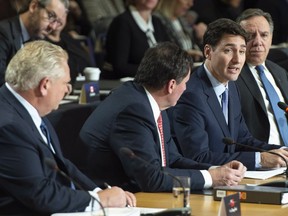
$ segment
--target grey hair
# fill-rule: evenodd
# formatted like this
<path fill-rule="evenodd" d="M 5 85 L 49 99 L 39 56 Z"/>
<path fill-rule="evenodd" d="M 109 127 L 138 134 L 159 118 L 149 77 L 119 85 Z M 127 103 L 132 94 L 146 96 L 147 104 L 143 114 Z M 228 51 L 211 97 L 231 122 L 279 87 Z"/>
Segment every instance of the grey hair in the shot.
<path fill-rule="evenodd" d="M 65 75 L 65 72 L 63 67 L 63 63 L 68 61 L 68 54 L 62 48 L 58 46 L 42 40 L 37 41 L 26 43 L 24 47 L 20 49 L 12 59 L 8 65 L 5 75 L 5 79 L 8 84 L 16 90 L 23 91 L 36 88 L 41 80 L 46 77 L 56 80 Z"/>
<path fill-rule="evenodd" d="M 247 9 L 241 13 L 241 14 L 236 20 L 236 22 L 240 24 L 240 22 L 241 22 L 250 18 L 258 16 L 262 16 L 266 19 L 269 24 L 270 28 L 270 32 L 273 33 L 274 27 L 273 19 L 272 18 L 269 12 L 264 12 L 264 11 L 258 8 L 249 8 L 251 9 Z"/>

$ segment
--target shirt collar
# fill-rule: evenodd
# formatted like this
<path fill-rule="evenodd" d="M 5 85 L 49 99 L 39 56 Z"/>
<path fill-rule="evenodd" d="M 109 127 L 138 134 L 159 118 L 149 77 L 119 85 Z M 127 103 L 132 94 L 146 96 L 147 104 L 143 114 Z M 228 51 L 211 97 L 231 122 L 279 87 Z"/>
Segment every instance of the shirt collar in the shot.
<path fill-rule="evenodd" d="M 160 115 L 161 112 L 159 107 L 157 103 L 153 97 L 146 88 L 144 88 L 146 93 L 151 106 L 155 122 L 157 123 L 157 120 Z"/>
<path fill-rule="evenodd" d="M 142 31 L 146 33 L 149 30 L 153 32 L 154 32 L 154 28 L 152 22 L 152 18 L 151 14 L 148 20 L 148 23 L 146 23 L 146 22 L 141 16 L 137 10 L 134 6 L 130 5 L 129 8 L 131 12 L 132 16 L 139 27 Z"/>
<path fill-rule="evenodd" d="M 204 65 L 205 71 L 209 79 L 216 94 L 218 96 L 223 95 L 221 94 L 225 91 L 226 87 L 228 90 L 228 83 L 227 85 L 227 86 L 226 86 L 217 80 L 208 69 L 204 63 Z"/>
<path fill-rule="evenodd" d="M 21 30 L 22 39 L 21 37 L 22 41 L 22 43 L 24 43 L 30 39 L 30 36 L 25 26 L 24 25 L 24 24 L 21 19 L 19 15 L 19 19 Z"/>

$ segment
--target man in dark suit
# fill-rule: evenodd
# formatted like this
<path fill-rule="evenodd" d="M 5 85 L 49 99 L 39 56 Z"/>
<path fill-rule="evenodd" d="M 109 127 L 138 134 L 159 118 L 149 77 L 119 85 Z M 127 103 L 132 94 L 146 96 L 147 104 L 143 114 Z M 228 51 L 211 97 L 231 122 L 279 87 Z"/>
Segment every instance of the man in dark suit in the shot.
<path fill-rule="evenodd" d="M 68 160 L 63 157 L 57 136 L 52 126 L 44 116 L 57 108 L 60 101 L 71 89 L 69 85 L 70 77 L 67 61 L 67 53 L 59 47 L 44 41 L 34 41 L 26 44 L 11 60 L 6 71 L 6 82 L 0 89 L 0 201 L 0 215 L 48 215 L 57 212 L 72 212 L 88 210 L 93 206 L 93 197 L 98 200 L 95 204 L 99 209 L 98 201 L 104 206 L 123 207 L 127 204 L 134 206 L 135 202 L 134 195 L 117 187 L 105 190 L 100 189 Z M 56 171 L 59 169 L 64 172 L 64 175 Z M 72 182 L 64 176 L 71 176 Z"/>
<path fill-rule="evenodd" d="M 268 79 L 277 93 L 280 101 L 287 103 L 288 101 L 288 83 L 287 72 L 276 64 L 266 59 L 271 46 L 273 33 L 273 22 L 269 13 L 266 13 L 259 9 L 248 9 L 242 13 L 237 20 L 250 36 L 247 43 L 246 62 L 240 74 L 239 78 L 236 82 L 241 96 L 241 100 L 242 112 L 248 127 L 253 136 L 260 140 L 275 144 L 288 146 L 288 139 L 285 143 L 285 137 L 282 137 L 276 121 L 274 109 L 273 111 L 270 101 L 255 66 L 262 65 L 265 67 L 265 73 Z M 286 123 L 287 126 L 287 120 L 284 115 L 284 111 L 280 110 Z"/>
<path fill-rule="evenodd" d="M 59 26 L 63 24 L 63 20 L 66 19 L 67 11 L 69 4 L 69 0 L 34 0 L 28 1 L 28 0 L 23 2 L 19 9 L 19 16 L 13 17 L 10 19 L 4 20 L 0 22 L 0 86 L 4 84 L 5 71 L 8 64 L 11 59 L 15 54 L 23 45 L 26 41 L 30 40 L 39 39 L 43 39 L 47 35 L 53 30 Z"/>
<path fill-rule="evenodd" d="M 181 50 L 177 45 L 167 42 L 149 49 L 145 54 L 137 72 L 134 81 L 127 82 L 117 89 L 101 103 L 84 124 L 80 132 L 80 138 L 82 142 L 81 148 L 87 147 L 87 166 L 93 167 L 94 178 L 109 178 L 113 184 L 124 186 L 130 190 L 155 192 L 162 191 L 172 191 L 172 179 L 169 174 L 176 176 L 191 176 L 191 189 L 195 190 L 218 185 L 235 185 L 241 180 L 246 169 L 241 163 L 234 161 L 218 168 L 212 169 L 210 164 L 202 164 L 183 157 L 178 151 L 170 133 L 169 121 L 165 109 L 176 104 L 177 100 L 185 89 L 189 78 L 192 65 L 192 60 L 186 51 Z"/>
<path fill-rule="evenodd" d="M 285 166 L 285 162 L 279 157 L 266 153 L 253 152 L 248 148 L 241 148 L 234 145 L 230 146 L 226 145 L 222 141 L 224 137 L 229 137 L 237 142 L 269 150 L 278 149 L 274 151 L 283 154 L 283 156 L 288 157 L 288 152 L 274 145 L 269 145 L 253 138 L 248 130 L 241 112 L 241 106 L 239 97 L 239 93 L 233 81 L 237 80 L 240 71 L 245 61 L 246 41 L 246 34 L 240 25 L 229 19 L 218 19 L 210 24 L 204 36 L 204 49 L 205 63 L 194 72 L 187 84 L 187 89 L 183 94 L 174 108 L 169 111 L 175 137 L 185 157 L 191 158 L 197 161 L 221 165 L 222 164 L 232 160 L 240 160 L 248 169 L 253 170 L 258 167 L 270 167 Z"/>

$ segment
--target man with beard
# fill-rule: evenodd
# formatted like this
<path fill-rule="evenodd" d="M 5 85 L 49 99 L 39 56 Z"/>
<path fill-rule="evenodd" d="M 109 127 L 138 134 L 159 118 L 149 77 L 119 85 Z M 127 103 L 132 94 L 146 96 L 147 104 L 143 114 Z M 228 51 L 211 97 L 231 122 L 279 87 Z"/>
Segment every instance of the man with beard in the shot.
<path fill-rule="evenodd" d="M 44 39 L 50 32 L 63 24 L 63 19 L 65 18 L 68 11 L 69 1 L 67 0 L 28 0 L 23 2 L 19 9 L 19 15 L 7 20 L 0 22 L 0 87 L 4 82 L 4 77 L 6 68 L 9 62 L 18 50 L 22 47 L 25 42 L 37 39 Z"/>

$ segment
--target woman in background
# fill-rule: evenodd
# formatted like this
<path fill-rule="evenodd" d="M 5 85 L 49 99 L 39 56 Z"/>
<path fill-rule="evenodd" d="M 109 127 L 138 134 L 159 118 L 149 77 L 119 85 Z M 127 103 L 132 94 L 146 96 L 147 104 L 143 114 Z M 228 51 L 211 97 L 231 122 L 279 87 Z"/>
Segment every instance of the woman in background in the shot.
<path fill-rule="evenodd" d="M 152 11 L 157 7 L 158 0 L 128 0 L 125 12 L 114 18 L 108 30 L 106 44 L 106 60 L 102 69 L 101 78 L 110 79 L 117 79 L 125 77 L 134 77 L 146 50 L 150 47 L 157 43 L 170 40 L 169 39 L 165 28 L 158 18 L 152 15 Z"/>
<path fill-rule="evenodd" d="M 188 11 L 192 6 L 195 0 L 160 0 L 156 12 L 157 16 L 161 19 L 162 23 L 166 26 L 167 30 L 170 40 L 177 44 L 180 47 L 188 52 L 193 57 L 194 61 L 202 61 L 203 56 L 201 51 L 199 47 L 201 44 L 202 38 L 207 27 L 204 23 L 195 24 L 191 27 L 188 23 L 184 18 Z"/>

